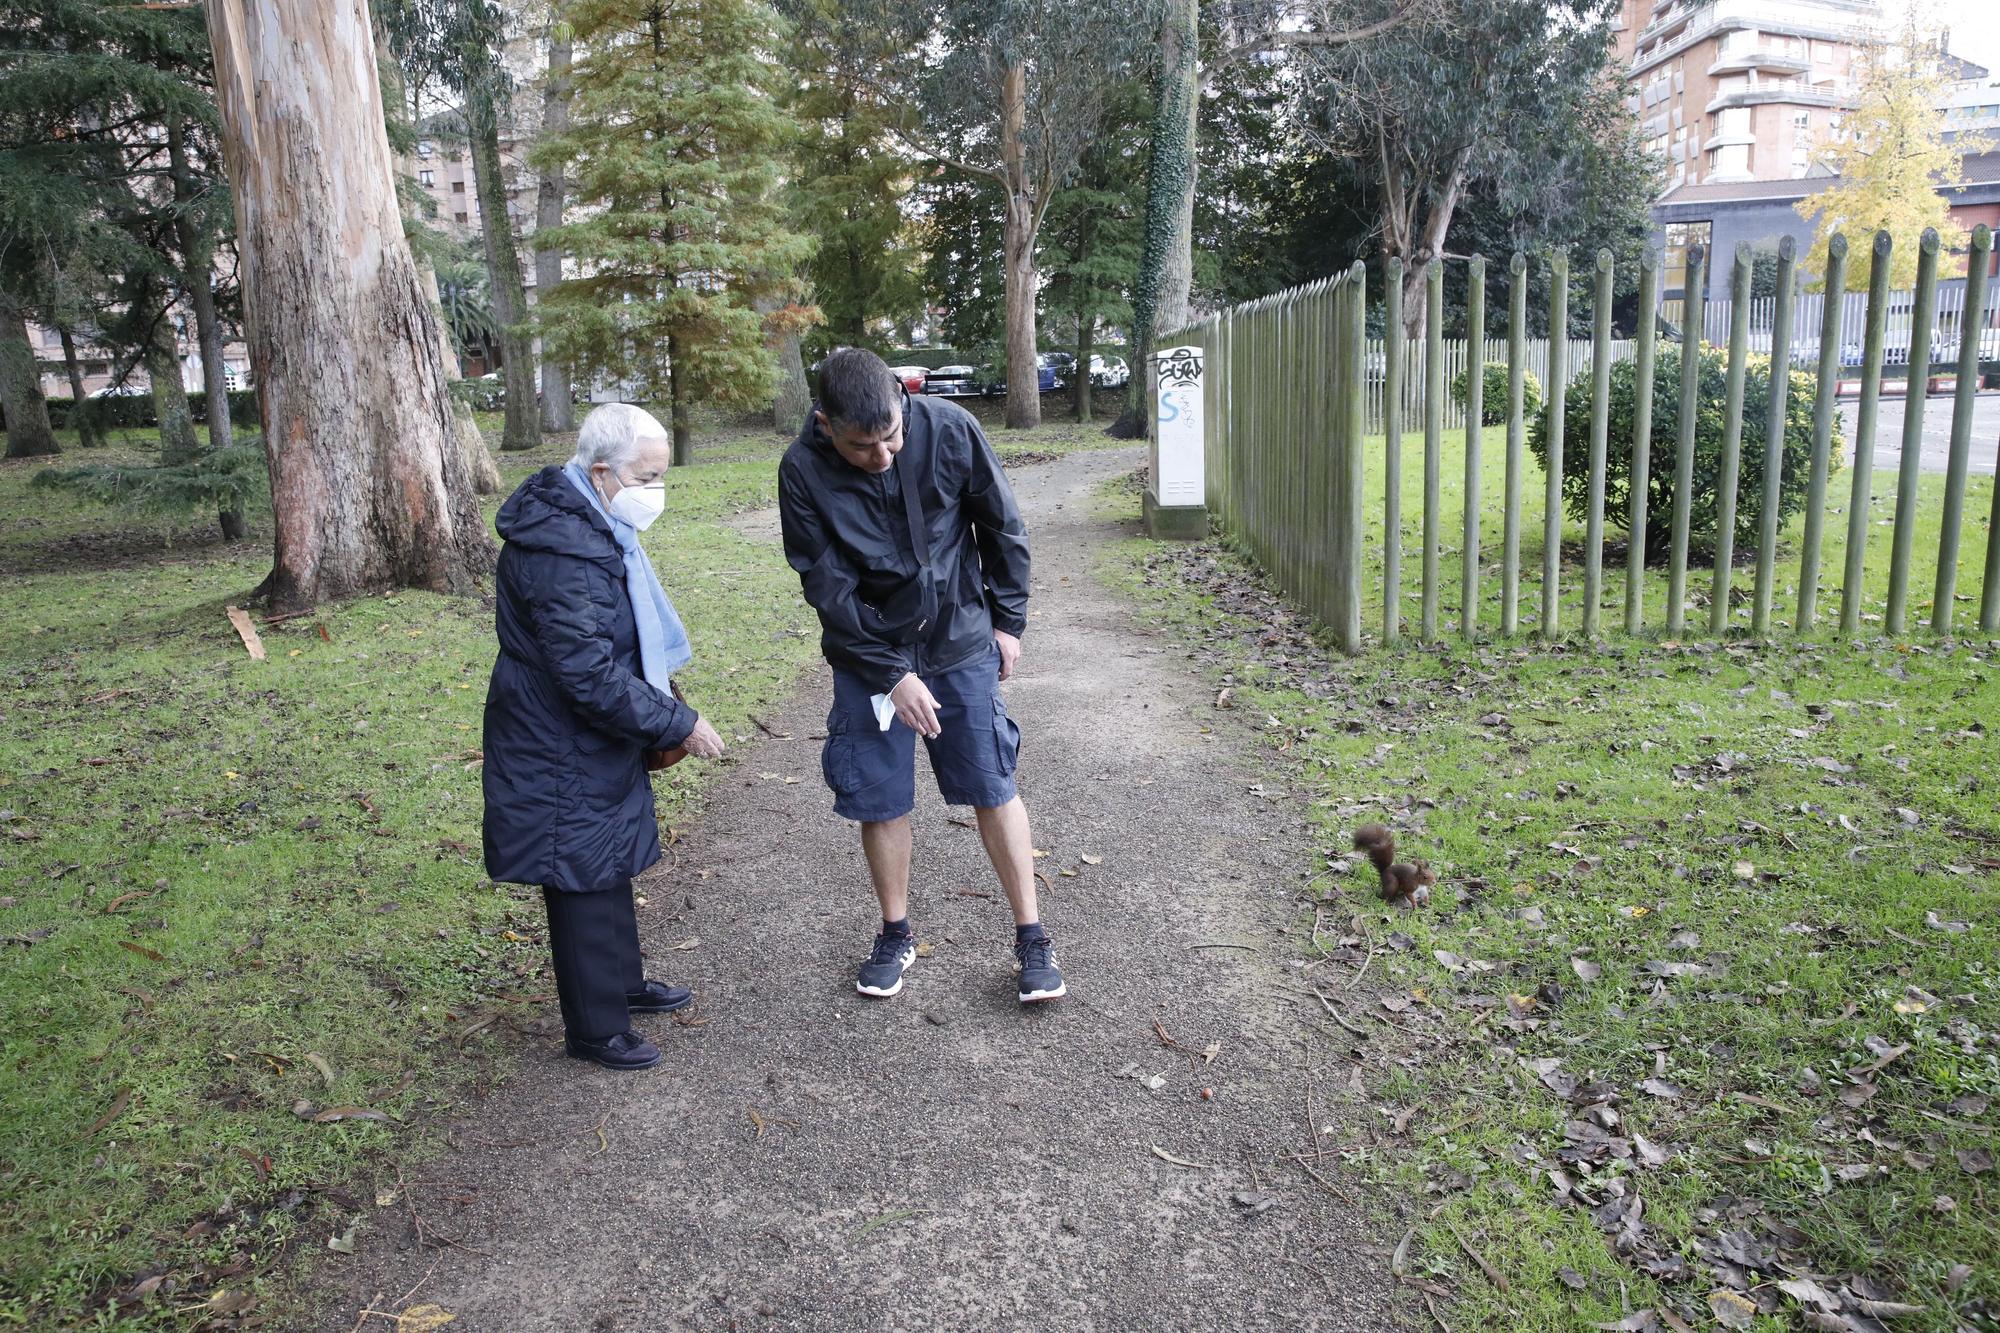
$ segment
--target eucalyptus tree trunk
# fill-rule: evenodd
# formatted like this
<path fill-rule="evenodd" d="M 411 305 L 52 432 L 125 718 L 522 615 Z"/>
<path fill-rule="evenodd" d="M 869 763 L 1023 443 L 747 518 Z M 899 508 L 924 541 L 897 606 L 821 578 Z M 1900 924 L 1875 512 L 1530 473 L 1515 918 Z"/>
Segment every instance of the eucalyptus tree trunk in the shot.
<path fill-rule="evenodd" d="M 566 202 L 566 175 L 560 162 L 543 169 L 538 178 L 535 263 L 538 302 L 546 298 L 562 280 L 562 251 L 542 244 L 539 238 L 550 229 L 562 225 Z M 545 137 L 566 131 L 569 122 L 571 42 L 564 24 L 557 22 L 550 35 L 547 80 L 543 95 L 541 133 Z M 569 367 L 544 353 L 540 367 L 541 398 L 540 425 L 545 432 L 568 432 L 576 430 Z"/>
<path fill-rule="evenodd" d="M 5 414 L 7 442 L 6 457 L 13 458 L 59 454 L 60 448 L 54 434 L 22 308 L 11 298 L 0 292 L 0 408 Z"/>
<path fill-rule="evenodd" d="M 1003 232 L 1007 390 L 1004 419 L 1010 429 L 1033 429 L 1041 420 L 1036 321 L 1037 276 L 1035 262 L 1036 234 L 1039 222 L 1038 202 L 1028 172 L 1024 140 L 1027 90 L 1025 66 L 1016 64 L 1003 71 L 1001 94 L 1001 153 L 1006 205 Z"/>
<path fill-rule="evenodd" d="M 251 360 L 258 391 L 272 491 L 275 565 L 263 588 L 275 611 L 300 611 L 326 600 L 399 585 L 471 593 L 495 558 L 455 430 L 436 310 L 426 297 L 402 229 L 375 60 L 354 55 L 371 51 L 371 32 L 365 0 L 206 0 L 224 150 L 233 184 Z"/>
<path fill-rule="evenodd" d="M 64 355 L 66 374 L 72 390 L 72 409 L 69 424 L 78 431 L 80 446 L 86 449 L 100 447 L 105 443 L 102 431 L 89 411 L 83 375 L 72 332 L 68 327 L 59 327 L 58 331 Z"/>
<path fill-rule="evenodd" d="M 467 117 L 470 133 L 469 146 L 494 314 L 500 331 L 505 407 L 501 448 L 504 452 L 532 449 L 540 443 L 533 344 L 527 323 L 527 303 L 517 244 L 508 210 L 508 190 L 499 150 L 498 111 L 490 87 L 476 79 L 467 89 Z"/>
<path fill-rule="evenodd" d="M 1131 372 L 1125 409 L 1110 433 L 1129 439 L 1147 435 L 1152 401 L 1146 363 L 1158 334 L 1181 328 L 1189 319 L 1192 276 L 1192 223 L 1197 172 L 1196 137 L 1198 106 L 1198 0 L 1168 0 L 1160 32 L 1160 60 L 1155 81 L 1155 111 L 1148 172 L 1144 238 L 1134 296 L 1134 313 L 1128 358 Z"/>
<path fill-rule="evenodd" d="M 454 393 L 450 399 L 457 438 L 467 463 L 475 492 L 482 495 L 497 494 L 504 484 L 495 461 L 487 448 L 469 403 Z M 424 293 L 436 313 L 442 363 L 447 384 L 455 386 L 462 378 L 457 355 L 449 330 L 441 315 L 441 301 L 434 269 L 420 254 L 415 259 Z"/>

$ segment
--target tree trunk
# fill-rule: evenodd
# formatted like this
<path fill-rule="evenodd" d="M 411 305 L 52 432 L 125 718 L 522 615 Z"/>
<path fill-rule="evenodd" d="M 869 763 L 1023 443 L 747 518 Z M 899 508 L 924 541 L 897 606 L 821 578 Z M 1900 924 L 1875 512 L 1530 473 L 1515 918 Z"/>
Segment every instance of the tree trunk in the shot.
<path fill-rule="evenodd" d="M 369 22 L 364 0 L 207 0 L 219 115 L 234 194 L 251 364 L 258 389 L 273 500 L 274 567 L 263 588 L 277 612 L 300 611 L 332 598 L 398 585 L 470 593 L 495 560 L 462 451 L 457 447 L 437 316 L 423 292 L 401 225 L 375 61 Z"/>
<path fill-rule="evenodd" d="M 545 299 L 562 281 L 562 251 L 540 243 L 541 234 L 563 223 L 566 200 L 566 176 L 559 162 L 543 170 L 538 179 L 535 264 L 538 301 Z M 547 82 L 543 96 L 541 134 L 546 137 L 564 132 L 569 124 L 570 83 L 568 73 L 573 48 L 565 25 L 559 22 L 551 28 Z M 540 365 L 541 400 L 540 423 L 545 432 L 570 432 L 576 430 L 569 367 L 544 353 Z"/>
<path fill-rule="evenodd" d="M 1198 107 L 1198 0 L 1170 0 L 1160 28 L 1160 61 L 1155 78 L 1155 109 L 1140 268 L 1135 285 L 1133 321 L 1127 359 L 1131 372 L 1125 408 L 1110 433 L 1121 438 L 1139 438 L 1149 433 L 1152 396 L 1146 365 L 1157 335 L 1180 328 L 1189 320 L 1192 276 L 1192 220 L 1198 169 L 1196 142 Z"/>
<path fill-rule="evenodd" d="M 155 307 L 156 313 L 142 351 L 142 360 L 151 382 L 151 390 L 161 445 L 160 462 L 165 467 L 182 466 L 197 459 L 202 451 L 182 377 L 182 363 L 170 311 L 161 305 Z M 165 293 L 155 293 L 155 299 L 163 302 Z"/>
<path fill-rule="evenodd" d="M 0 410 L 4 410 L 7 439 L 6 458 L 60 454 L 41 387 L 40 377 L 22 308 L 11 298 L 0 293 Z"/>
<path fill-rule="evenodd" d="M 1007 374 L 1008 384 L 1004 420 L 1009 429 L 1034 429 L 1041 421 L 1036 322 L 1037 286 L 1035 264 L 1037 217 L 1036 202 L 1029 182 L 1024 141 L 1027 90 L 1025 65 L 1013 64 L 1003 72 L 1001 95 L 1001 153 L 1007 198 L 1003 232 Z"/>
<path fill-rule="evenodd" d="M 689 398 L 691 390 L 682 377 L 681 337 L 671 333 L 668 338 L 668 368 L 672 446 L 671 455 L 672 465 L 678 467 L 693 466 L 694 459 Z"/>
<path fill-rule="evenodd" d="M 811 397 L 802 356 L 799 333 L 787 328 L 771 336 L 768 344 L 778 363 L 779 381 L 773 401 L 772 416 L 774 428 L 782 433 L 798 431 L 811 407 Z M 774 295 L 755 298 L 754 306 L 760 314 L 767 317 L 784 307 L 785 301 Z"/>
<path fill-rule="evenodd" d="M 503 481 L 495 461 L 486 446 L 470 405 L 456 394 L 451 394 L 450 399 L 456 434 L 468 466 L 475 492 L 482 495 L 496 494 L 502 489 Z M 421 284 L 437 320 L 441 358 L 447 385 L 457 384 L 462 377 L 450 333 L 441 314 L 441 301 L 434 270 L 422 256 L 414 256 Z"/>
<path fill-rule="evenodd" d="M 1441 183 L 1426 193 L 1427 210 L 1420 235 L 1416 229 L 1414 197 L 1407 203 L 1408 214 L 1385 225 L 1385 235 L 1417 236 L 1403 251 L 1388 249 L 1387 254 L 1402 253 L 1406 263 L 1403 292 L 1405 337 L 1415 339 L 1425 336 L 1427 271 L 1430 264 L 1443 256 L 1450 226 L 1462 193 L 1469 150 L 1457 154 Z"/>
<path fill-rule="evenodd" d="M 71 329 L 62 326 L 58 330 L 63 350 L 66 372 L 72 391 L 71 427 L 77 430 L 81 447 L 88 449 L 102 447 L 105 442 L 104 437 L 93 416 L 88 410 L 89 402 L 86 393 L 83 375 Z"/>
<path fill-rule="evenodd" d="M 1088 425 L 1093 420 L 1092 388 L 1090 369 L 1091 359 L 1094 352 L 1095 316 L 1082 314 L 1078 319 L 1075 377 L 1073 392 L 1076 421 Z"/>
<path fill-rule="evenodd" d="M 473 80 L 465 96 L 478 211 L 495 317 L 500 329 L 505 407 L 501 451 L 529 450 L 540 444 L 533 344 L 527 321 L 526 296 L 516 240 L 508 213 L 508 190 L 499 150 L 498 113 L 491 90 L 483 81 Z"/>
<path fill-rule="evenodd" d="M 233 435 L 223 351 L 224 340 L 215 304 L 212 285 L 213 241 L 199 234 L 189 214 L 197 191 L 188 162 L 185 124 L 178 115 L 168 117 L 166 128 L 172 186 L 177 208 L 174 224 L 185 270 L 182 274 L 194 313 L 203 373 L 210 447 L 226 449 L 232 442 Z"/>

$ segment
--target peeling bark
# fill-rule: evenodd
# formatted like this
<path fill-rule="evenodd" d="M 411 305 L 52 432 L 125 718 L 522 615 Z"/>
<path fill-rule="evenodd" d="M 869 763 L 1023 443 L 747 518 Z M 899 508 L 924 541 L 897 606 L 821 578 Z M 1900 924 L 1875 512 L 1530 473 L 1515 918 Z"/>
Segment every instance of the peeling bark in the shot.
<path fill-rule="evenodd" d="M 436 311 L 424 293 L 401 226 L 368 15 L 363 0 L 206 0 L 224 148 L 234 188 L 248 336 L 273 490 L 274 566 L 263 588 L 275 611 L 299 611 L 334 598 L 404 585 L 469 594 L 495 559 L 455 430 Z"/>

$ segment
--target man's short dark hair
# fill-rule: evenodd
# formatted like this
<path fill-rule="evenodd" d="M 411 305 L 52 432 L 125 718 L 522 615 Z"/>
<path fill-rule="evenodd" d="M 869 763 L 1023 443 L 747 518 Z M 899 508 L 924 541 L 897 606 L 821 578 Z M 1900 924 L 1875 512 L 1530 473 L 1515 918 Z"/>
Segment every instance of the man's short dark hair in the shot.
<path fill-rule="evenodd" d="M 819 403 L 829 426 L 836 434 L 845 425 L 866 433 L 887 429 L 901 409 L 901 387 L 884 361 L 877 354 L 862 348 L 842 348 L 826 358 L 819 369 Z"/>

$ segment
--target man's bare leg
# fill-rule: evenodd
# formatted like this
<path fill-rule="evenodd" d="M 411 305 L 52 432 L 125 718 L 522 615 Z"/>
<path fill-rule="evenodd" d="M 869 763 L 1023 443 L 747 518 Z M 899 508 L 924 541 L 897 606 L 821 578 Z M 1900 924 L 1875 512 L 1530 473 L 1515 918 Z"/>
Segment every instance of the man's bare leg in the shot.
<path fill-rule="evenodd" d="M 1012 909 L 1017 925 L 1038 923 L 1038 908 L 1033 868 L 1033 852 L 1030 825 L 1022 800 L 1017 796 L 1005 805 L 975 812 L 981 838 Z M 904 847 L 904 870 L 907 877 L 908 841 L 906 828 Z"/>
<path fill-rule="evenodd" d="M 907 920 L 909 875 L 912 853 L 911 819 L 907 815 L 895 820 L 862 824 L 862 843 L 884 922 Z"/>

